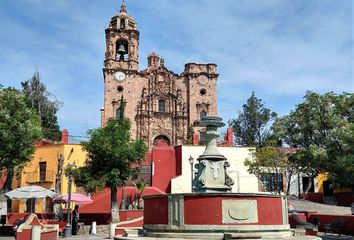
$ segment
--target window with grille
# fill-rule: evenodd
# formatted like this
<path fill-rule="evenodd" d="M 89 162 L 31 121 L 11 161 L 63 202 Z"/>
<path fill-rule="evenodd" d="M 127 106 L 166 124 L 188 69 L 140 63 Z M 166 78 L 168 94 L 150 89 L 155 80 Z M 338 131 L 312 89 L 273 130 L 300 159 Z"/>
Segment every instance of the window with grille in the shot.
<path fill-rule="evenodd" d="M 205 111 L 201 111 L 200 114 L 200 120 L 202 120 L 206 115 L 207 117 L 207 113 Z"/>
<path fill-rule="evenodd" d="M 39 178 L 40 182 L 46 181 L 46 170 L 47 162 L 39 162 L 39 167 L 40 171 L 39 174 Z"/>
<path fill-rule="evenodd" d="M 121 110 L 119 107 L 116 111 L 116 119 L 120 119 L 121 117 Z"/>
<path fill-rule="evenodd" d="M 158 103 L 158 108 L 159 112 L 165 112 L 165 100 L 160 99 Z"/>
<path fill-rule="evenodd" d="M 282 192 L 283 188 L 283 175 L 280 173 L 263 173 L 262 175 L 261 173 L 260 179 L 262 186 L 267 192 L 278 193 Z"/>

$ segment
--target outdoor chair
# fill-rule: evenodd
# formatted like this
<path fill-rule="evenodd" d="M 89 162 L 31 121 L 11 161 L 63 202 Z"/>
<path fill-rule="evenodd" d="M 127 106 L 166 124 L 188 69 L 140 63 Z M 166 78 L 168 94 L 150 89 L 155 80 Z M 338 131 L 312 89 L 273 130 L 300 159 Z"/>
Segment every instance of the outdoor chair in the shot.
<path fill-rule="evenodd" d="M 343 233 L 346 233 L 346 227 L 347 223 L 343 221 L 339 220 L 334 220 L 336 221 L 333 221 L 328 224 L 326 224 L 324 225 L 325 233 L 326 234 L 330 232 L 334 233 L 333 232 L 333 230 L 337 230 L 335 231 L 338 232 L 339 236 Z"/>

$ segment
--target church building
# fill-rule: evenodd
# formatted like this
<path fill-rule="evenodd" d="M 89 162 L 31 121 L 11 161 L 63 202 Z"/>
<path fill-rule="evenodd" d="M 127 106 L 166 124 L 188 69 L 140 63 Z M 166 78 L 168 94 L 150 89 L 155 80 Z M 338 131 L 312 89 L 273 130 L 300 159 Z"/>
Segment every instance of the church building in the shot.
<path fill-rule="evenodd" d="M 132 122 L 132 139 L 144 139 L 150 147 L 158 140 L 164 140 L 171 146 L 183 144 L 186 140 L 188 128 L 192 126 L 195 132 L 200 129 L 199 123 L 201 118 L 207 115 L 217 116 L 217 100 L 216 87 L 218 75 L 216 70 L 217 66 L 213 63 L 204 64 L 196 63 L 186 63 L 182 73 L 176 73 L 166 68 L 163 59 L 153 52 L 147 58 L 147 68 L 139 71 L 139 31 L 133 17 L 127 14 L 125 3 L 123 1 L 119 13 L 112 17 L 108 27 L 105 31 L 106 39 L 106 48 L 103 72 L 104 80 L 104 106 L 101 110 L 101 125 L 104 126 L 108 120 L 121 117 L 121 98 L 124 103 L 124 116 Z"/>

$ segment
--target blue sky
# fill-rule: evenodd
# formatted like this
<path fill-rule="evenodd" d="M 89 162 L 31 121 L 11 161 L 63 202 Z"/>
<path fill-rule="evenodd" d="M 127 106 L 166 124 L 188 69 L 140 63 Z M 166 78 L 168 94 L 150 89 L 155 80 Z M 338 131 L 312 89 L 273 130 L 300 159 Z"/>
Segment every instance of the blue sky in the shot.
<path fill-rule="evenodd" d="M 306 90 L 321 92 L 333 91 L 339 93 L 343 91 L 354 92 L 353 69 L 353 0 L 207 0 L 126 0 L 128 13 L 137 21 L 140 32 L 140 69 L 145 68 L 147 55 L 153 51 L 164 57 L 166 66 L 177 73 L 181 73 L 186 62 L 217 63 L 219 75 L 218 84 L 218 99 L 219 115 L 226 121 L 235 117 L 252 91 L 265 102 L 266 106 L 281 115 L 286 114 L 301 102 Z M 120 8 L 121 0 L 58 0 L 54 1 L 42 0 L 0 0 L 0 83 L 5 86 L 20 87 L 21 82 L 31 77 L 37 67 L 48 90 L 65 104 L 58 113 L 60 126 L 69 130 L 71 136 L 84 136 L 87 130 L 100 126 L 100 111 L 103 101 L 103 79 L 102 70 L 105 47 L 105 38 L 104 31 L 110 19 Z M 80 140 L 73 137 L 72 141 Z"/>

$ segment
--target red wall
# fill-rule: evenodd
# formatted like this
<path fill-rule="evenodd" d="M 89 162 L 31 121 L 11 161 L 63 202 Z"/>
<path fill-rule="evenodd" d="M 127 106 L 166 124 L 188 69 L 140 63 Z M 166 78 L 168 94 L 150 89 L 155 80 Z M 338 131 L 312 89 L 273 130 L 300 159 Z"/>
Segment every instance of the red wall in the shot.
<path fill-rule="evenodd" d="M 319 192 L 317 193 L 308 193 L 304 195 L 304 199 L 312 202 L 323 203 L 323 193 Z"/>
<path fill-rule="evenodd" d="M 58 239 L 57 234 L 57 230 L 55 230 L 52 228 L 46 228 L 51 231 L 45 232 L 43 232 L 44 227 L 43 226 L 39 221 L 39 220 L 36 215 L 33 215 L 31 214 L 24 224 L 19 228 L 23 227 L 22 231 L 21 232 L 17 232 L 16 236 L 16 240 L 27 240 L 31 239 L 32 230 L 32 226 L 41 226 L 42 231 L 41 233 L 41 237 L 39 237 L 43 240 L 56 240 Z M 31 220 L 31 215 L 34 216 Z M 30 229 L 25 229 L 29 227 L 30 225 Z"/>
<path fill-rule="evenodd" d="M 17 240 L 30 240 L 31 238 L 32 230 L 30 229 L 24 229 L 21 233 L 17 234 L 16 239 Z M 54 240 L 58 239 L 56 230 L 52 232 L 47 232 L 41 233 L 41 240 Z"/>
<path fill-rule="evenodd" d="M 227 127 L 227 132 L 224 137 L 224 140 L 222 142 L 218 142 L 218 146 L 229 147 L 233 146 L 233 129 L 229 127 L 228 129 Z"/>
<path fill-rule="evenodd" d="M 57 234 L 57 232 L 47 232 L 45 233 L 41 233 L 41 240 L 53 240 L 58 239 Z"/>
<path fill-rule="evenodd" d="M 143 210 L 141 209 L 139 210 L 128 210 L 127 213 L 127 219 L 133 219 L 138 218 L 143 216 Z"/>
<path fill-rule="evenodd" d="M 31 238 L 31 229 L 24 229 L 22 232 L 17 234 L 16 236 L 16 240 L 30 240 Z"/>
<path fill-rule="evenodd" d="M 79 209 L 80 214 L 88 213 L 92 214 L 103 213 L 110 213 L 110 189 L 107 188 L 107 189 L 92 196 L 93 203 L 81 205 Z M 126 198 L 128 197 L 133 201 L 136 195 L 136 191 L 135 187 L 124 187 L 124 197 Z M 165 193 L 154 187 L 146 187 L 143 192 L 142 196 L 161 194 Z M 120 205 L 122 196 L 122 188 L 119 188 L 117 192 L 117 197 L 118 205 Z"/>
<path fill-rule="evenodd" d="M 350 192 L 344 192 L 342 193 L 335 193 L 334 195 L 338 206 L 351 206 L 351 205 L 354 201 L 354 193 Z"/>
<path fill-rule="evenodd" d="M 257 200 L 258 212 L 258 223 L 253 224 L 270 225 L 277 225 L 282 224 L 282 215 L 281 198 L 274 198 L 260 197 L 256 198 L 248 197 L 236 197 L 232 196 L 226 198 L 224 197 L 202 197 L 198 198 L 185 196 L 184 205 L 184 220 L 185 224 L 197 224 L 224 225 L 222 222 L 222 209 L 221 202 L 225 199 L 229 200 L 233 199 L 252 200 Z M 248 223 L 247 223 L 247 225 L 253 225 Z"/>
<path fill-rule="evenodd" d="M 152 177 L 152 186 L 156 187 L 167 193 L 171 193 L 171 187 L 170 183 L 171 179 L 176 176 L 176 161 L 175 152 L 174 148 L 169 146 L 165 142 L 159 141 L 154 147 L 152 151 L 152 159 L 154 166 L 154 174 Z"/>
<path fill-rule="evenodd" d="M 176 166 L 176 176 L 182 175 L 182 146 L 176 146 L 175 149 Z"/>
<path fill-rule="evenodd" d="M 337 220 L 345 221 L 347 224 L 347 229 L 346 227 L 347 234 L 354 235 L 354 215 L 328 215 L 313 213 L 314 214 L 310 214 L 308 221 L 309 222 L 313 223 L 314 222 L 314 218 L 316 218 L 320 220 L 319 231 L 325 232 L 324 231 L 324 224 L 327 224 L 333 221 L 339 221 Z"/>
<path fill-rule="evenodd" d="M 222 223 L 222 200 L 235 200 L 239 199 L 246 200 L 256 200 L 258 209 L 258 223 L 246 223 L 245 225 L 283 225 L 282 203 L 281 198 L 276 197 L 250 196 L 192 196 L 184 196 L 184 223 L 194 225 L 198 224 L 207 225 L 226 225 Z M 145 224 L 168 224 L 168 196 L 158 196 L 145 198 L 144 221 Z M 239 224 L 227 224 L 230 225 L 241 225 Z"/>
<path fill-rule="evenodd" d="M 334 193 L 334 196 L 338 206 L 351 206 L 351 205 L 354 201 L 354 194 L 350 192 L 344 192 L 342 193 Z M 310 201 L 319 203 L 323 203 L 323 193 L 321 192 L 317 192 L 319 193 L 309 193 L 305 194 L 304 199 Z"/>
<path fill-rule="evenodd" d="M 29 214 L 27 213 L 8 213 L 7 216 L 8 220 L 8 224 L 13 225 L 15 225 L 13 224 L 17 221 L 16 220 L 23 218 L 27 215 Z"/>
<path fill-rule="evenodd" d="M 145 205 L 144 212 L 144 224 L 168 224 L 168 198 L 166 197 L 163 197 L 159 198 L 145 198 L 144 201 L 144 207 Z"/>

